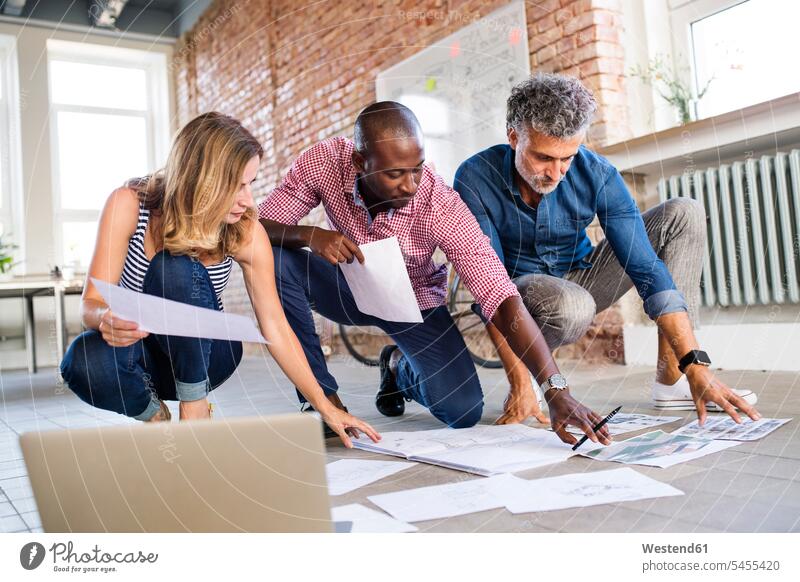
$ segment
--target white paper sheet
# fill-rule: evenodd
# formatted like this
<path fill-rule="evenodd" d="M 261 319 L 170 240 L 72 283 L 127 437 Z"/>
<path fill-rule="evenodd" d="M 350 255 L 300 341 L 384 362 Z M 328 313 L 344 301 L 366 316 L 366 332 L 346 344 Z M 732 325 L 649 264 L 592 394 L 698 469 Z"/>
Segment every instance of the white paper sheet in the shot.
<path fill-rule="evenodd" d="M 359 310 L 363 313 L 377 317 L 386 321 L 415 323 L 423 321 L 397 238 L 392 237 L 359 246 L 364 256 L 364 265 L 355 260 L 351 263 L 339 263 Z"/>
<path fill-rule="evenodd" d="M 661 431 L 652 431 L 611 445 L 607 447 L 581 452 L 581 455 L 600 460 L 659 467 L 664 468 L 711 454 L 741 444 L 733 441 L 719 441 L 665 433 Z"/>
<path fill-rule="evenodd" d="M 502 493 L 504 506 L 512 513 L 521 513 L 556 510 L 671 496 L 683 495 L 683 492 L 671 486 L 642 475 L 629 467 L 610 470 L 565 475 L 533 480 L 516 479 L 508 481 Z"/>
<path fill-rule="evenodd" d="M 356 448 L 387 454 L 485 476 L 520 471 L 560 462 L 574 455 L 570 446 L 562 442 L 555 433 L 518 424 L 506 425 L 480 425 L 465 429 L 440 429 L 404 433 L 400 432 L 383 433 L 380 443 L 374 444 L 365 437 L 352 440 Z M 585 446 L 587 451 L 599 446 L 588 442 Z"/>
<path fill-rule="evenodd" d="M 391 461 L 348 459 L 342 459 L 326 465 L 329 495 L 341 495 L 402 471 L 415 465 L 414 463 Z"/>
<path fill-rule="evenodd" d="M 175 336 L 267 343 L 252 320 L 245 316 L 206 309 L 133 291 L 93 278 L 91 280 L 115 315 L 123 319 L 136 322 L 141 330 L 152 333 Z"/>
<path fill-rule="evenodd" d="M 756 441 L 792 420 L 791 418 L 781 419 L 764 418 L 754 421 L 742 415 L 743 424 L 738 424 L 727 415 L 723 417 L 707 417 L 705 424 L 701 427 L 697 420 L 680 428 L 671 434 L 719 440 L 746 441 Z"/>
<path fill-rule="evenodd" d="M 606 425 L 609 429 L 610 434 L 614 436 L 648 428 L 677 421 L 683 418 L 679 416 L 655 416 L 643 414 L 625 413 L 617 413 Z M 570 425 L 566 430 L 572 434 L 583 435 L 583 431 L 578 428 Z"/>
<path fill-rule="evenodd" d="M 389 516 L 359 504 L 352 504 L 333 508 L 331 511 L 333 521 L 338 522 L 352 522 L 352 527 L 349 533 L 400 533 L 413 532 L 419 530 L 414 526 L 395 519 Z"/>
<path fill-rule="evenodd" d="M 684 495 L 681 491 L 671 486 L 642 475 L 629 468 L 567 475 L 534 480 L 525 480 L 509 474 L 436 486 L 419 488 L 380 495 L 370 496 L 369 500 L 399 520 L 410 522 L 440 519 L 503 507 L 514 513 L 522 513 L 563 509 L 662 497 Z"/>
<path fill-rule="evenodd" d="M 507 474 L 483 479 L 476 479 L 448 484 L 414 489 L 367 497 L 370 501 L 401 521 L 411 522 L 445 518 L 503 507 L 504 491 L 510 481 L 517 478 Z"/>

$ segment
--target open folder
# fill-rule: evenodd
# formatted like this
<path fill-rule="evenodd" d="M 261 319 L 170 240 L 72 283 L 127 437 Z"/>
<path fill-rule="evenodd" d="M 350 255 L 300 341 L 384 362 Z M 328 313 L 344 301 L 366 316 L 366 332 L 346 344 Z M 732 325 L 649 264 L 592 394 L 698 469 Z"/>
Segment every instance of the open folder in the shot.
<path fill-rule="evenodd" d="M 252 320 L 247 317 L 194 306 L 130 290 L 95 278 L 90 278 L 116 317 L 136 322 L 143 331 L 165 335 L 252 342 L 257 343 L 267 343 Z"/>
<path fill-rule="evenodd" d="M 482 425 L 456 430 L 448 428 L 411 432 L 386 432 L 379 443 L 373 443 L 365 437 L 353 440 L 354 448 L 405 458 L 411 461 L 417 461 L 484 476 L 521 471 L 561 462 L 576 454 L 555 433 L 518 424 L 504 425 Z M 586 448 L 590 450 L 601 445 L 587 443 Z"/>

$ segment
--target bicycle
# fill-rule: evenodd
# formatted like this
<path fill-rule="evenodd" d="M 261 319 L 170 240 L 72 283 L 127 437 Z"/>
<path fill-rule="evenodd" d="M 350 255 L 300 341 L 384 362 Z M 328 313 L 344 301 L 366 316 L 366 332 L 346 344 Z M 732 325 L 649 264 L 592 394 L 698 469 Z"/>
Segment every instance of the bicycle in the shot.
<path fill-rule="evenodd" d="M 477 365 L 488 368 L 502 368 L 502 363 L 480 317 L 471 309 L 475 299 L 462 284 L 455 270 L 451 268 L 448 277 L 447 307 L 464 339 L 473 362 Z M 378 357 L 382 348 L 394 341 L 379 328 L 372 326 L 352 326 L 340 323 L 339 329 L 343 344 L 350 354 L 358 361 L 368 366 L 379 366 Z"/>

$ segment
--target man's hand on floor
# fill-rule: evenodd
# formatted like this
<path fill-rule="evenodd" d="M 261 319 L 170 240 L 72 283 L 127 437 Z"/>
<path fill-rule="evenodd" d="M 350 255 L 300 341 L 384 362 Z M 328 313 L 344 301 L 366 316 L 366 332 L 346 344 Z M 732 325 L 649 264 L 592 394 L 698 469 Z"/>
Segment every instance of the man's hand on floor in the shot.
<path fill-rule="evenodd" d="M 521 379 L 512 384 L 510 391 L 505 400 L 504 407 L 504 413 L 499 417 L 495 423 L 499 425 L 505 424 L 522 423 L 528 418 L 533 417 L 540 423 L 545 424 L 550 424 L 549 420 L 542 410 L 538 402 L 537 394 L 534 390 L 529 376 L 526 372 L 524 381 Z"/>
<path fill-rule="evenodd" d="M 611 439 L 607 425 L 602 427 L 595 433 L 593 429 L 603 418 L 573 398 L 567 390 L 557 391 L 551 389 L 552 396 L 547 397 L 552 428 L 564 443 L 574 444 L 578 441 L 574 436 L 567 432 L 567 427 L 571 425 L 580 428 L 589 438 L 593 442 L 607 445 L 611 444 Z"/>
<path fill-rule="evenodd" d="M 720 406 L 735 422 L 740 423 L 742 419 L 736 411 L 736 407 L 753 420 L 761 419 L 760 413 L 715 376 L 707 367 L 699 365 L 690 365 L 686 370 L 686 376 L 689 383 L 693 399 L 697 410 L 699 423 L 702 427 L 707 417 L 706 403 L 713 402 Z"/>

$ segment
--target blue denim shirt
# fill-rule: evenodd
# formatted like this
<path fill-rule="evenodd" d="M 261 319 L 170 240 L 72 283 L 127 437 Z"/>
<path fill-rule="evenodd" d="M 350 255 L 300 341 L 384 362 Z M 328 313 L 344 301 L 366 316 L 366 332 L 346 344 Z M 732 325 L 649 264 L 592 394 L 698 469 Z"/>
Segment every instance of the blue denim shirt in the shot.
<path fill-rule="evenodd" d="M 668 269 L 655 253 L 647 235 L 640 213 L 619 172 L 604 158 L 581 146 L 563 179 L 553 192 L 543 196 L 536 210 L 524 202 L 514 180 L 514 152 L 508 144 L 494 146 L 476 154 L 462 163 L 455 175 L 454 186 L 473 213 L 512 278 L 534 273 L 545 274 L 561 278 L 572 269 L 587 269 L 592 265 L 587 259 L 593 249 L 585 229 L 597 217 L 611 247 L 644 301 L 644 308 L 651 320 L 669 312 L 688 311 L 684 296 L 676 288 Z"/>

